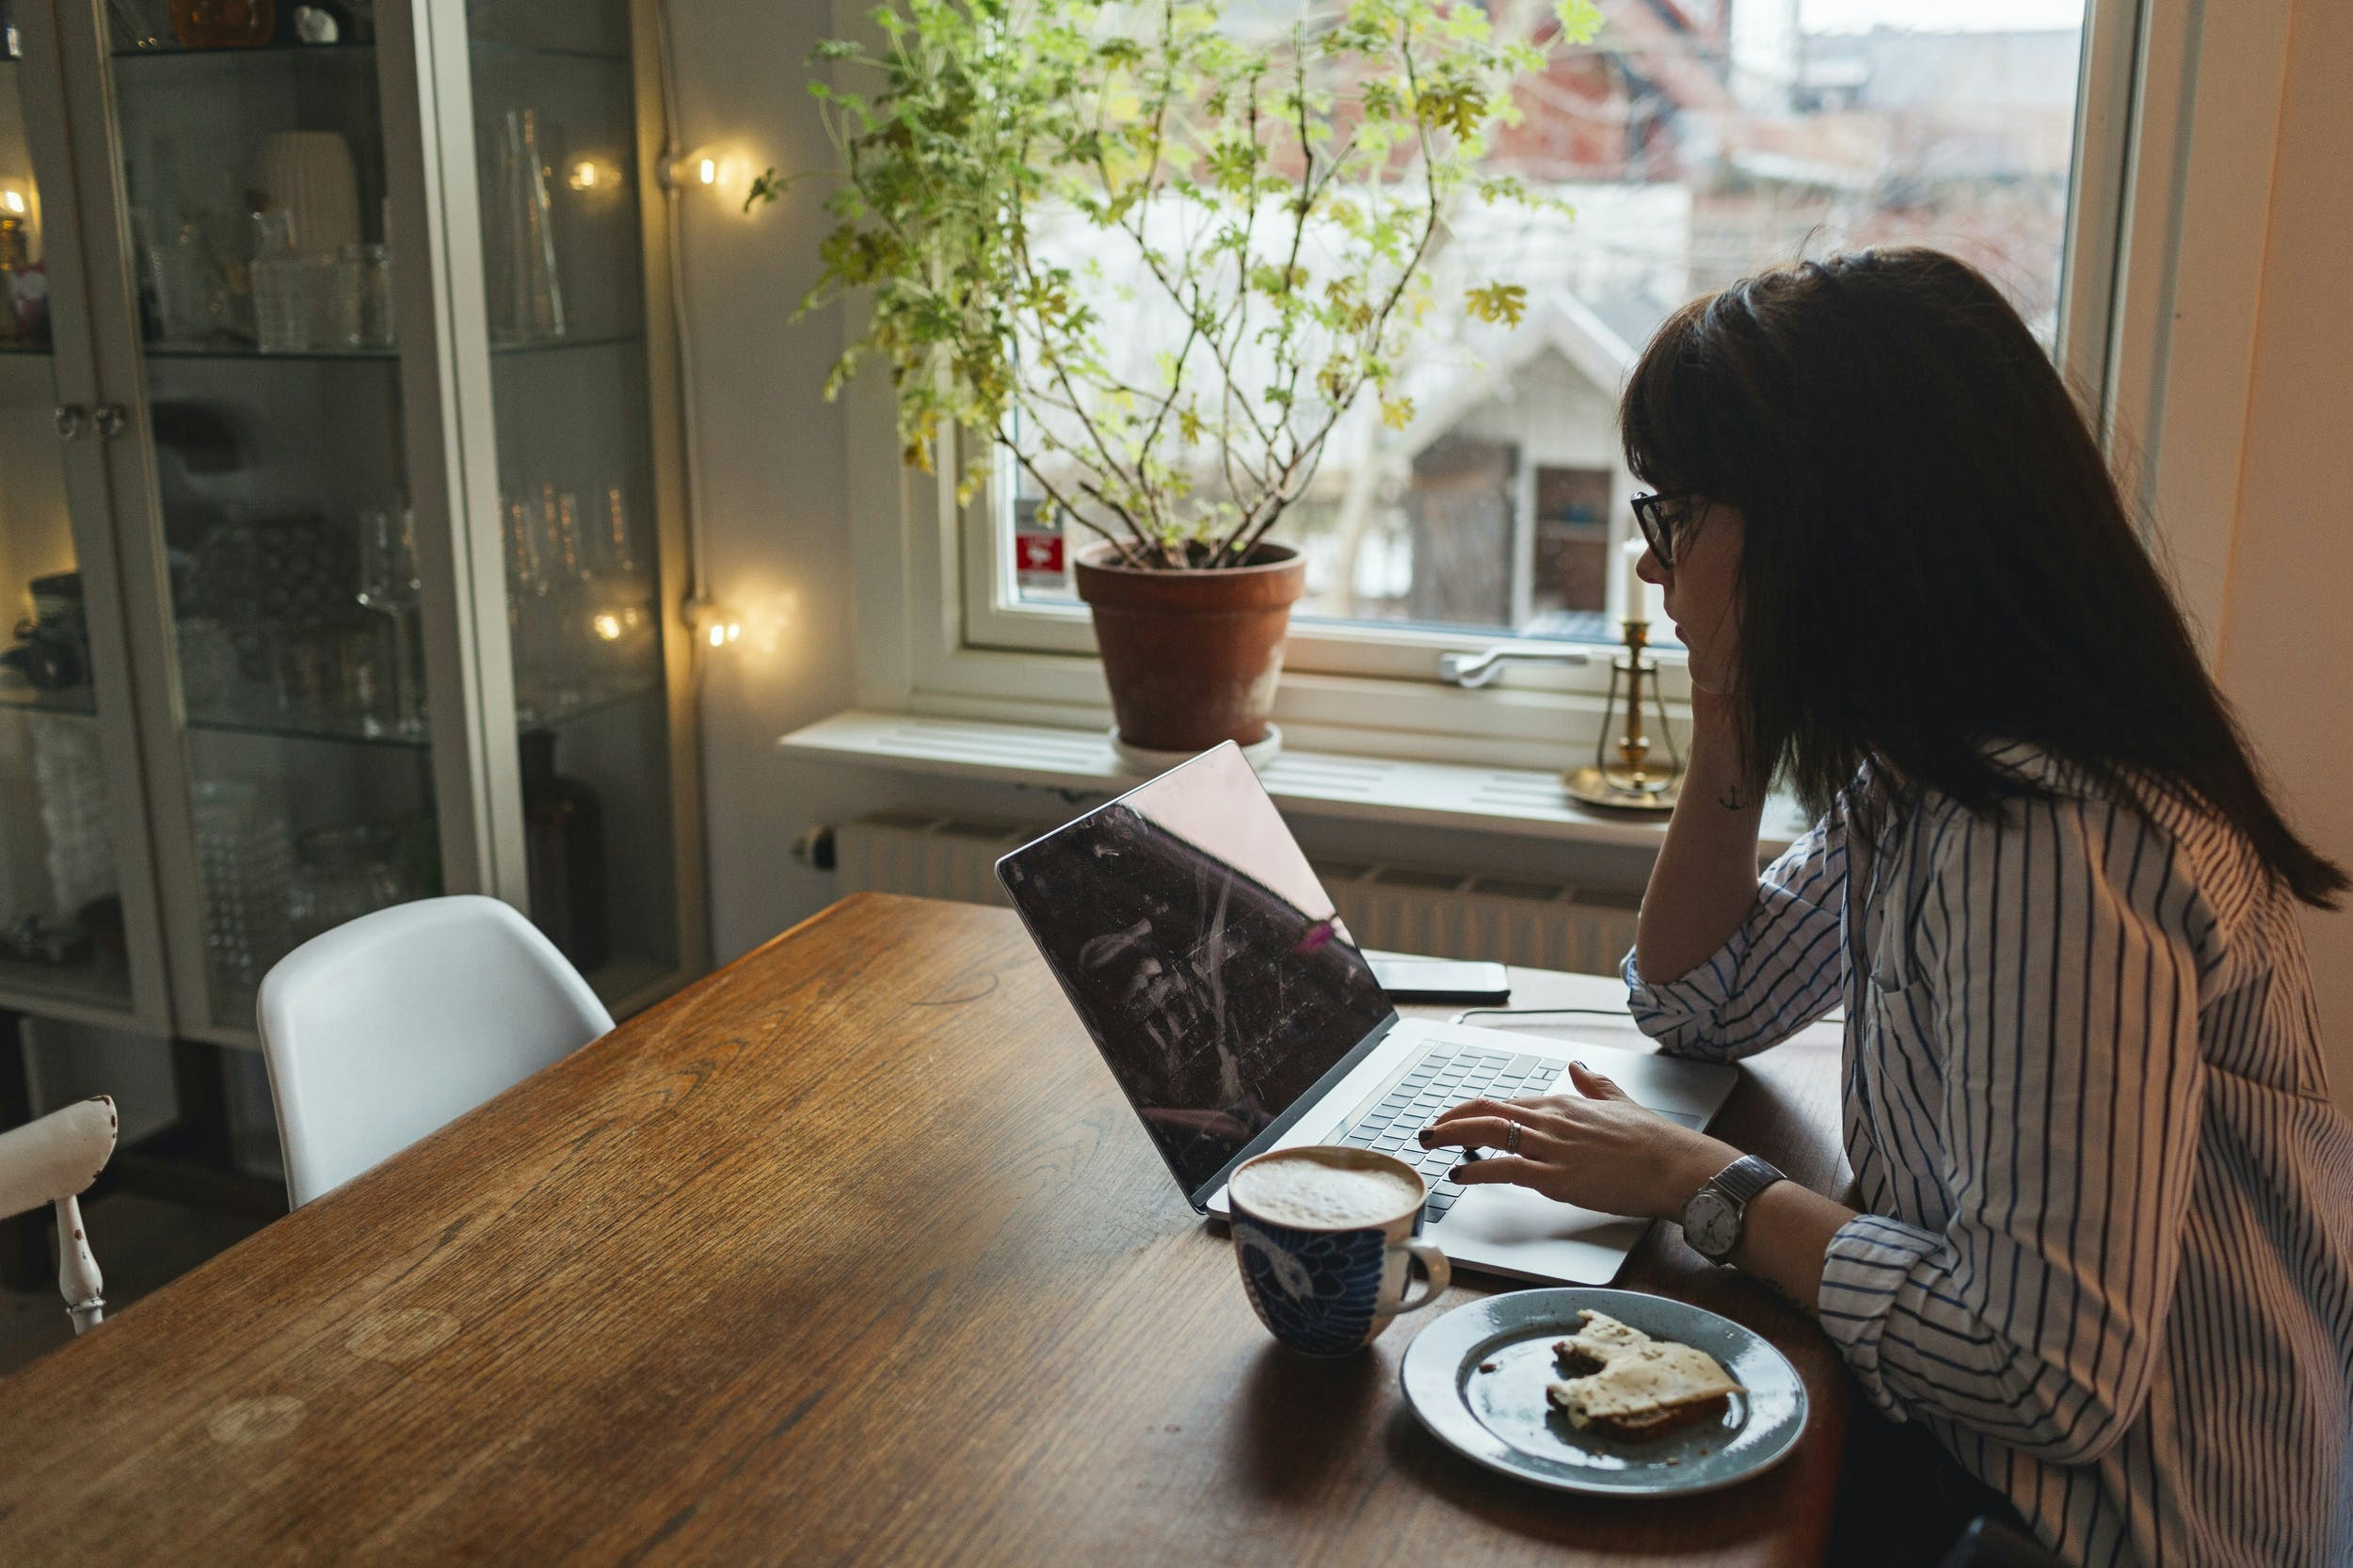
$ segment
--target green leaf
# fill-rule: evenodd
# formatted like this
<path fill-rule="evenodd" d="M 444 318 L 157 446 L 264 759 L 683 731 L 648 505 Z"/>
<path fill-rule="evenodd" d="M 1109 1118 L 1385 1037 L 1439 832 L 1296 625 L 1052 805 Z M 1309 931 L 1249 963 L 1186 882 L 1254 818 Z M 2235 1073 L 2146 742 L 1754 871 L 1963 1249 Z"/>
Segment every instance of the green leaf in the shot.
<path fill-rule="evenodd" d="M 1598 35 L 1603 20 L 1598 5 L 1593 0 L 1556 0 L 1553 12 L 1560 24 L 1561 38 L 1570 44 L 1581 45 L 1589 43 Z"/>
<path fill-rule="evenodd" d="M 1526 312 L 1527 290 L 1523 285 L 1497 282 L 1465 290 L 1465 306 L 1474 317 L 1486 322 L 1501 322 L 1512 327 L 1519 325 Z"/>

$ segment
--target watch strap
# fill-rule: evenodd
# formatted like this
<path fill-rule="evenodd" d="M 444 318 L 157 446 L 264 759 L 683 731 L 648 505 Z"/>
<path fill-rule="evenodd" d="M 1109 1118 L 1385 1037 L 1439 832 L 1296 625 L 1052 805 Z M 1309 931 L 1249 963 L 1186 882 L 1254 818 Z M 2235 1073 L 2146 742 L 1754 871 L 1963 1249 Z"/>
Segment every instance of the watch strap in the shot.
<path fill-rule="evenodd" d="M 1717 1191 L 1740 1209 L 1771 1185 L 1786 1178 L 1784 1174 L 1769 1162 L 1753 1155 L 1743 1155 L 1705 1184 Z"/>

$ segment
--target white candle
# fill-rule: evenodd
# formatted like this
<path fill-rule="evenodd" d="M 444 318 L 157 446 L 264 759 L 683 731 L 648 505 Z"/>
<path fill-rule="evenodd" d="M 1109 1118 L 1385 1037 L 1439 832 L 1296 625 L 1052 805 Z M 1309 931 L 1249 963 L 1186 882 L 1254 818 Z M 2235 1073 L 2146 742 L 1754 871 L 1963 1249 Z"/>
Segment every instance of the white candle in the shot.
<path fill-rule="evenodd" d="M 1644 619 L 1655 623 L 1663 619 L 1663 589 L 1647 582 L 1639 574 L 1639 565 L 1648 547 L 1639 532 L 1624 544 L 1625 591 L 1622 616 L 1627 619 Z"/>

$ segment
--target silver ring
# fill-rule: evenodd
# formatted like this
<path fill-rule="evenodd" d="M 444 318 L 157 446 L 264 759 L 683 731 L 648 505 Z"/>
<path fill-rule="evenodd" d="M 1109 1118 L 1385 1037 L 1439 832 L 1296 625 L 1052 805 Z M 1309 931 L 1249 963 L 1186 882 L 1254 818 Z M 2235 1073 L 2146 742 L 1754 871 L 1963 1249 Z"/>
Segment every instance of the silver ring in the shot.
<path fill-rule="evenodd" d="M 1517 1155 L 1522 1132 L 1522 1125 L 1514 1121 L 1507 1124 L 1508 1128 L 1504 1144 L 1505 1150 L 1508 1154 Z"/>

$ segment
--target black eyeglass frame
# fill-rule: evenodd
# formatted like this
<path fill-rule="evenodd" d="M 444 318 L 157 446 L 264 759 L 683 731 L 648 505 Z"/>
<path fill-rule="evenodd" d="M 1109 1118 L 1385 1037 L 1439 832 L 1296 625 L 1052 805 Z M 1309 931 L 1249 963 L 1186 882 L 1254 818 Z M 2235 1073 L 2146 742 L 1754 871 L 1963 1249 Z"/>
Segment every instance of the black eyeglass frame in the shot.
<path fill-rule="evenodd" d="M 1636 520 L 1649 549 L 1657 558 L 1661 567 L 1672 569 L 1676 566 L 1676 545 L 1688 545 L 1690 536 L 1696 533 L 1699 519 L 1695 518 L 1682 529 L 1684 536 L 1678 540 L 1675 531 L 1658 510 L 1667 504 L 1694 499 L 1699 493 L 1691 490 L 1673 491 L 1634 495 L 1630 503 Z"/>

